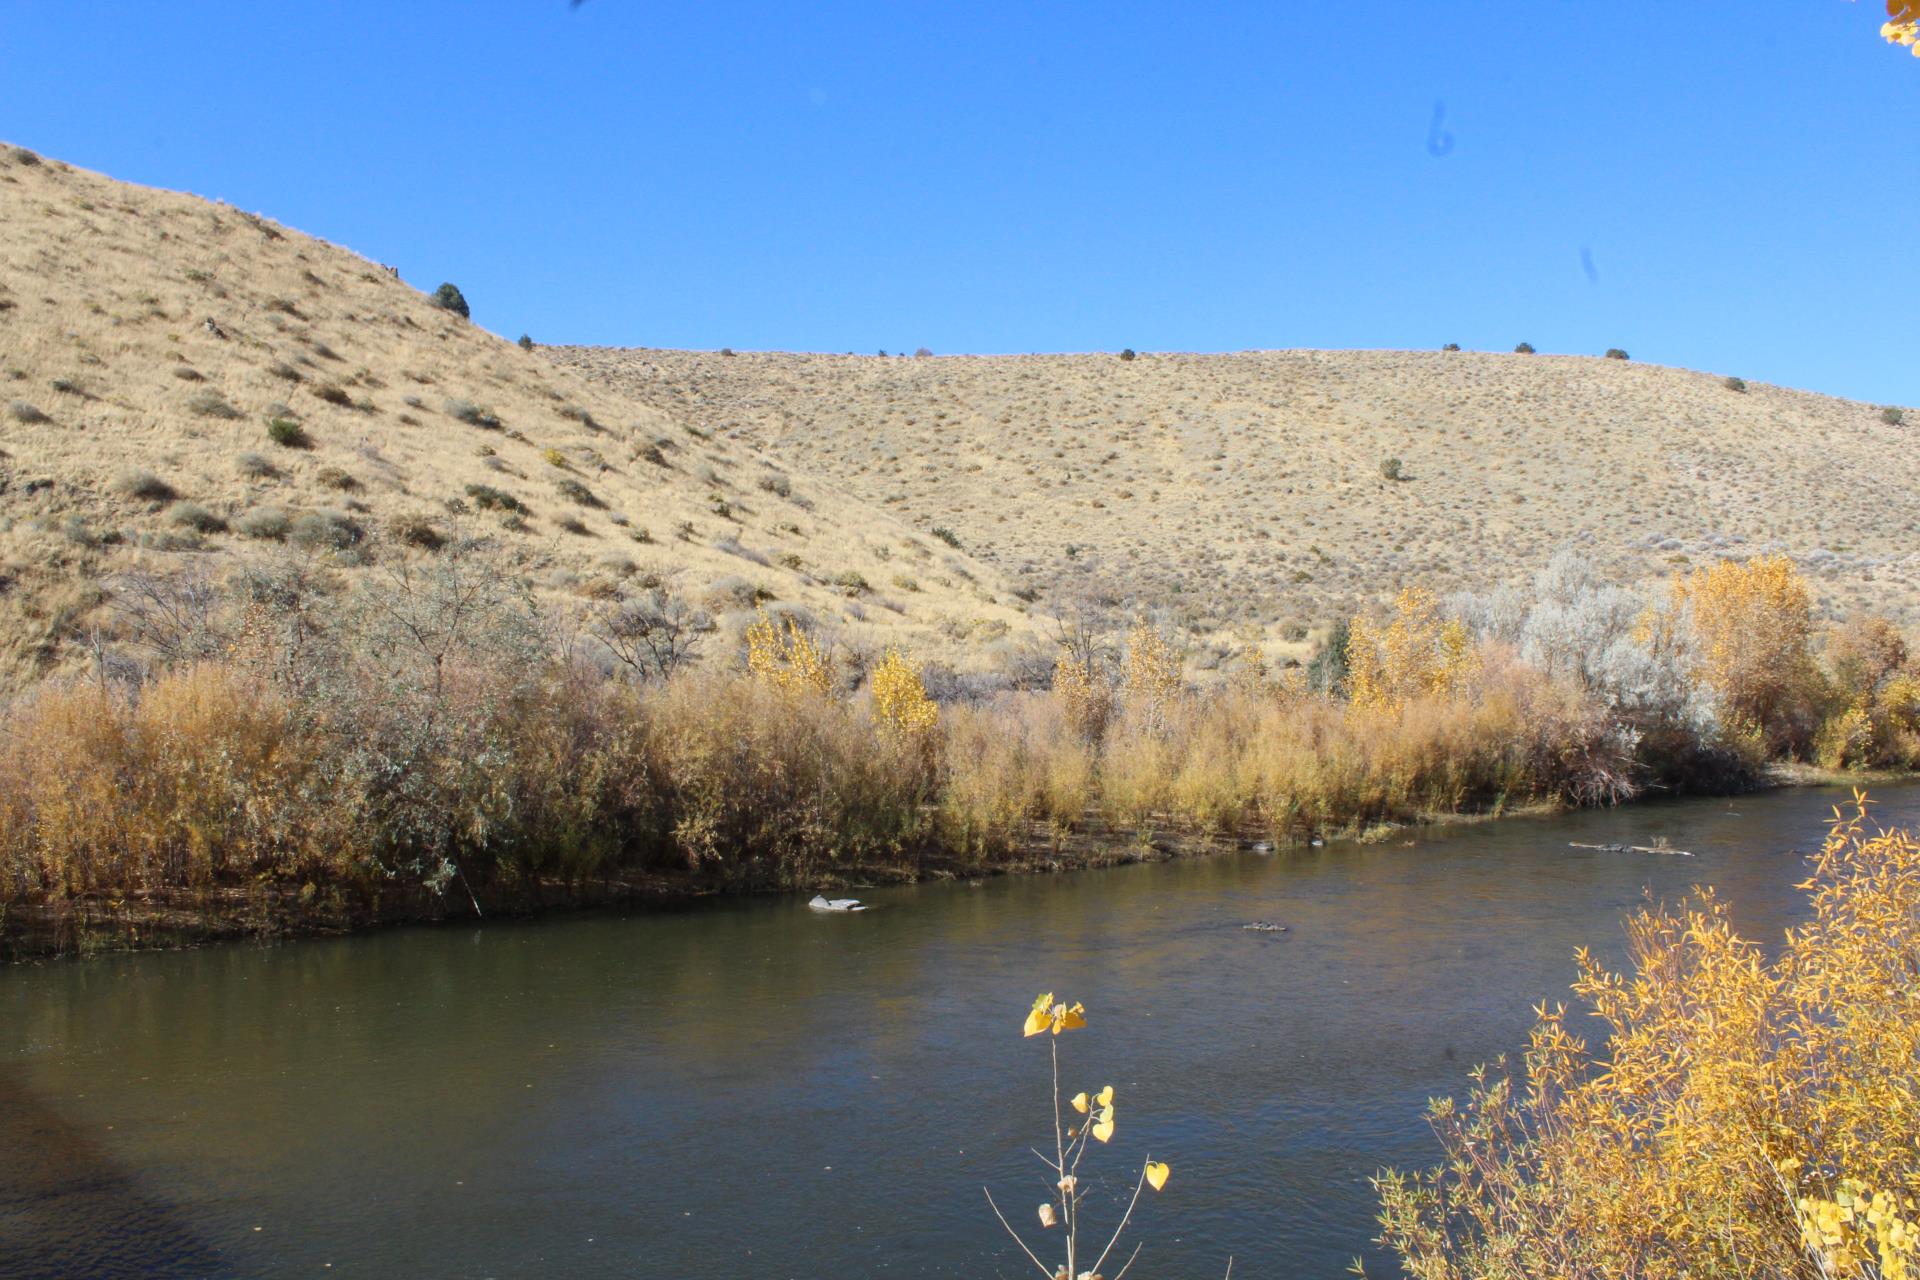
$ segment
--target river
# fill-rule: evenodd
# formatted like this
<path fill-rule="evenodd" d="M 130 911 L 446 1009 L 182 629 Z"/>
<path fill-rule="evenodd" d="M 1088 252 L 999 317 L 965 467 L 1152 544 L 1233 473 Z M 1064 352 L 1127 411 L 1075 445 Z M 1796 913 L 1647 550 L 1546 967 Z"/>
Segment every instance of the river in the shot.
<path fill-rule="evenodd" d="M 1108 1219 L 1147 1154 L 1172 1164 L 1171 1181 L 1136 1214 L 1140 1276 L 1249 1276 L 1336 1276 L 1358 1254 L 1377 1277 L 1395 1273 L 1371 1246 L 1374 1170 L 1431 1163 L 1438 1151 L 1422 1116 L 1429 1095 L 1464 1092 L 1472 1065 L 1522 1045 L 1535 1002 L 1566 997 L 1575 946 L 1622 958 L 1621 918 L 1651 893 L 1671 902 L 1698 881 L 1718 887 L 1749 934 L 1772 944 L 1803 909 L 1794 887 L 1841 791 L 1800 790 L 1403 832 L 1385 842 L 873 891 L 866 914 L 824 917 L 795 899 L 724 900 L 679 910 L 399 929 L 344 938 L 66 960 L 0 971 L 0 1276 L 725 1277 L 1008 1276 L 1033 1273 L 988 1213 L 983 1183 L 1030 1233 L 1048 1181 L 1026 1147 L 1049 1141 L 1045 1042 L 1018 1033 L 1033 995 L 1047 989 L 1086 1003 L 1091 1026 L 1061 1039 L 1071 1086 L 1118 1085 L 1118 1133 L 1089 1159 L 1089 1217 Z M 1574 851 L 1569 841 L 1645 843 L 1661 835 L 1697 857 Z M 1920 823 L 1920 786 L 1881 791 L 1883 822 Z M 1286 925 L 1280 934 L 1244 930 L 1255 919 Z"/>

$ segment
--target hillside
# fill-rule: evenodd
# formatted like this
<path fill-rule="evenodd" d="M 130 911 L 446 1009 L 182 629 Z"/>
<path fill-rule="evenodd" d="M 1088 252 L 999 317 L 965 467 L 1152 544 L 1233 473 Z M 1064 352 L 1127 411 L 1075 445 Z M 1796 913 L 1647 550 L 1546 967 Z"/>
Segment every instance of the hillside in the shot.
<path fill-rule="evenodd" d="M 642 402 L 824 476 L 925 531 L 948 528 L 963 546 L 1045 594 L 1084 586 L 1185 613 L 1204 630 L 1254 623 L 1296 633 L 1409 583 L 1478 588 L 1531 570 L 1567 542 L 1580 544 L 1620 580 L 1647 580 L 1722 555 L 1784 548 L 1812 575 L 1824 609 L 1873 608 L 1913 622 L 1920 614 L 1920 413 L 1895 426 L 1874 406 L 1697 372 L 1595 358 L 1461 352 L 1289 351 L 1244 353 L 910 358 L 558 348 L 543 353 Z M 1384 479 L 1382 462 L 1400 459 L 1403 480 Z"/>
<path fill-rule="evenodd" d="M 421 520 L 491 537 L 563 617 L 666 578 L 736 634 L 759 603 L 805 609 L 845 644 L 869 649 L 894 639 L 961 665 L 982 660 L 982 640 L 1021 635 L 1031 626 L 991 569 L 740 441 L 709 438 L 667 407 L 647 406 L 474 326 L 367 259 L 224 204 L 125 184 L 0 144 L 0 593 L 0 686 L 79 664 L 75 636 L 116 630 L 108 592 L 128 571 L 230 577 L 235 568 L 304 544 L 327 555 L 347 578 L 384 556 L 424 556 Z"/>

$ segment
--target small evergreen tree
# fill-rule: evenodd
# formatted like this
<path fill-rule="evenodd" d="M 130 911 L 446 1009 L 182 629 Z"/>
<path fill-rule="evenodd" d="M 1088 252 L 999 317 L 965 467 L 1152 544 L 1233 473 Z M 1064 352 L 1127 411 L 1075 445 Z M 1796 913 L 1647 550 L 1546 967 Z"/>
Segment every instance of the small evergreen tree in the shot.
<path fill-rule="evenodd" d="M 450 282 L 443 282 L 428 299 L 432 305 L 456 314 L 465 319 L 470 318 L 469 305 L 458 287 Z"/>

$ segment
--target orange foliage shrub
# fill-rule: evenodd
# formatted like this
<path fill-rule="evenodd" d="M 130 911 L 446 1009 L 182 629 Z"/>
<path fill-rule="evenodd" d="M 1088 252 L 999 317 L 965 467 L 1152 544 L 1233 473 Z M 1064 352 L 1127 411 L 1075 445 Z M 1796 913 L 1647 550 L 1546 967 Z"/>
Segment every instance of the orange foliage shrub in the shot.
<path fill-rule="evenodd" d="M 1429 1173 L 1380 1177 L 1382 1238 L 1416 1280 L 1504 1277 L 1893 1277 L 1920 1265 L 1913 1232 L 1920 1189 L 1920 1094 L 1914 1074 L 1920 1043 L 1920 839 L 1868 827 L 1864 795 L 1836 819 L 1808 882 L 1811 919 L 1790 932 L 1777 961 L 1735 932 L 1725 905 L 1708 893 L 1684 911 L 1650 910 L 1629 922 L 1632 973 L 1609 974 L 1583 951 L 1575 993 L 1605 1028 L 1604 1050 L 1591 1053 L 1561 1007 L 1541 1007 L 1517 1081 L 1503 1063 L 1478 1073 L 1468 1102 L 1436 1101 L 1430 1114 L 1447 1162 Z"/>

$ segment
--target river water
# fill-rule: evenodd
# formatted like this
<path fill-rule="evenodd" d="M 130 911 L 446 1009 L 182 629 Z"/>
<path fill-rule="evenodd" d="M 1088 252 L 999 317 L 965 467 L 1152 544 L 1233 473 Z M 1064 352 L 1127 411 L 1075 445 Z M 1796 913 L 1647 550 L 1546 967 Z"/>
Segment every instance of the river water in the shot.
<path fill-rule="evenodd" d="M 1437 1149 L 1422 1116 L 1429 1095 L 1464 1092 L 1472 1064 L 1522 1045 L 1534 1003 L 1565 996 L 1578 944 L 1619 961 L 1622 917 L 1650 893 L 1671 902 L 1699 881 L 1721 889 L 1745 929 L 1771 945 L 1803 909 L 1795 884 L 1840 792 L 1806 789 L 1402 833 L 1387 842 L 875 891 L 865 915 L 822 916 L 789 899 L 738 900 L 673 911 L 405 929 L 345 938 L 64 961 L 0 970 L 0 1276 L 728 1277 L 1017 1276 L 1025 1266 L 987 1210 L 983 1183 L 1024 1229 L 1048 1186 L 1027 1146 L 1050 1142 L 1046 1041 L 1019 1035 L 1025 1008 L 1044 989 L 1086 1002 L 1091 1026 L 1061 1039 L 1071 1086 L 1118 1085 L 1118 1134 L 1089 1159 L 1089 1218 L 1110 1216 L 1147 1154 L 1173 1165 L 1169 1185 L 1136 1214 L 1140 1276 L 1177 1277 L 1260 1276 L 1336 1276 L 1357 1255 L 1379 1276 L 1394 1270 L 1371 1246 L 1374 1170 L 1431 1163 Z M 1569 841 L 1645 843 L 1663 835 L 1695 858 L 1578 851 Z M 1920 823 L 1920 787 L 1883 790 L 1883 821 Z M 1243 930 L 1255 919 L 1287 925 L 1283 934 Z"/>

